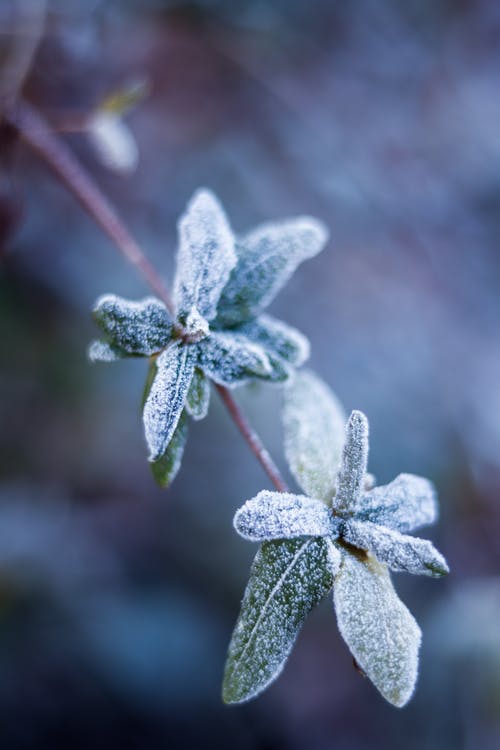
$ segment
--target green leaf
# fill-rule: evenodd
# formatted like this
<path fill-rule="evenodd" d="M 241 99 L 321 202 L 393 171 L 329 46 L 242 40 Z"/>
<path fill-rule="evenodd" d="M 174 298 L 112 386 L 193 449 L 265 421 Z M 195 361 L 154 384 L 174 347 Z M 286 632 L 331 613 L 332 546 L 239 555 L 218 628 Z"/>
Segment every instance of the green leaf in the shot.
<path fill-rule="evenodd" d="M 242 325 L 233 330 L 246 336 L 252 341 L 264 347 L 268 353 L 273 353 L 286 362 L 296 367 L 300 367 L 309 357 L 310 347 L 308 339 L 296 329 L 270 316 L 262 314 L 255 320 Z"/>
<path fill-rule="evenodd" d="M 88 359 L 92 362 L 113 362 L 126 357 L 130 356 L 125 352 L 105 341 L 99 340 L 93 340 L 90 344 L 87 350 Z"/>
<path fill-rule="evenodd" d="M 413 693 L 418 671 L 418 655 L 421 639 L 421 632 L 414 618 L 399 598 L 393 587 L 387 567 L 371 557 L 364 560 L 346 552 L 338 575 L 334 584 L 334 601 L 339 630 L 354 657 L 361 668 L 387 701 L 400 708 L 407 703 Z"/>
<path fill-rule="evenodd" d="M 200 189 L 195 192 L 178 224 L 179 236 L 179 248 L 177 258 L 177 267 L 174 285 L 174 298 L 179 318 L 183 324 L 194 309 L 208 321 L 215 317 L 217 304 L 221 293 L 237 261 L 234 245 L 234 237 L 223 209 L 216 197 L 210 190 Z"/>
<path fill-rule="evenodd" d="M 344 516 L 355 514 L 361 504 L 365 486 L 368 459 L 369 443 L 368 439 L 369 431 L 369 426 L 367 418 L 362 411 L 354 410 L 350 416 L 345 429 L 345 440 L 337 482 L 335 501 L 333 506 L 335 511 Z"/>
<path fill-rule="evenodd" d="M 285 451 L 291 472 L 298 483 L 308 495 L 328 503 L 332 498 L 341 457 L 345 434 L 345 415 L 341 404 L 323 381 L 310 371 L 296 372 L 295 378 L 284 388 L 284 403 L 283 416 Z"/>
<path fill-rule="evenodd" d="M 195 420 L 200 420 L 206 417 L 208 411 L 210 399 L 210 382 L 205 376 L 202 370 L 196 367 L 194 371 L 193 377 L 186 401 L 186 410 L 191 417 Z"/>
<path fill-rule="evenodd" d="M 217 324 L 221 327 L 230 327 L 254 318 L 266 308 L 285 284 L 301 262 L 314 256 L 323 249 L 328 237 L 328 232 L 324 224 L 310 217 L 300 217 L 279 222 L 263 224 L 237 241 L 236 249 L 238 262 L 221 294 L 218 306 Z"/>
<path fill-rule="evenodd" d="M 129 355 L 136 355 L 149 356 L 165 348 L 171 339 L 172 333 L 172 322 L 164 304 L 152 296 L 139 301 L 131 301 L 111 294 L 100 296 L 97 301 L 93 312 L 95 320 L 106 336 L 109 343 L 113 349 L 118 349 Z"/>
<path fill-rule="evenodd" d="M 238 385 L 253 378 L 272 379 L 274 370 L 264 350 L 258 345 L 251 342 L 243 336 L 227 332 L 217 332 L 211 332 L 209 337 L 199 343 L 199 365 L 207 376 L 217 383 L 228 386 Z"/>
<path fill-rule="evenodd" d="M 409 531 L 413 531 L 423 526 L 435 523 L 438 516 L 438 506 L 435 486 L 426 478 L 410 474 L 400 474 L 391 482 L 387 485 L 376 487 L 363 494 L 359 500 L 356 515 L 356 519 L 371 521 L 388 527 L 404 533 Z"/>
<path fill-rule="evenodd" d="M 149 461 L 157 461 L 166 450 L 176 428 L 181 414 L 183 410 L 193 375 L 197 351 L 195 345 L 187 345 L 182 342 L 176 342 L 159 355 L 156 361 L 156 372 L 144 405 L 143 414 L 143 420 L 146 439 L 150 452 Z"/>
<path fill-rule="evenodd" d="M 157 460 L 151 463 L 151 469 L 154 477 L 159 486 L 166 489 L 174 480 L 181 466 L 184 451 L 188 436 L 188 420 L 185 412 L 183 412 L 171 439 L 164 454 Z"/>
<path fill-rule="evenodd" d="M 237 622 L 230 642 L 223 683 L 223 700 L 227 703 L 240 703 L 251 699 L 265 689 L 281 672 L 307 614 L 321 601 L 331 588 L 333 578 L 331 569 L 329 547 L 323 539 L 310 538 L 290 541 L 276 541 L 263 543 L 255 558 Z"/>

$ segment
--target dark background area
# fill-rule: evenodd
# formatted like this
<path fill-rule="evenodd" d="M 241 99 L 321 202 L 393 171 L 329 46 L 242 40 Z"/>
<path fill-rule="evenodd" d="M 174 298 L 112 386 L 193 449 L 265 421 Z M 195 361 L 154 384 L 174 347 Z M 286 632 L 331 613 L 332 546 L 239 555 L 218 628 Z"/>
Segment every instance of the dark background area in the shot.
<path fill-rule="evenodd" d="M 270 310 L 310 336 L 313 365 L 349 409 L 363 409 L 371 420 L 371 470 L 383 484 L 404 470 L 429 476 L 438 486 L 443 517 L 430 535 L 447 557 L 453 572 L 444 582 L 397 576 L 396 586 L 424 630 L 421 670 L 415 697 L 406 709 L 393 709 L 357 673 L 336 628 L 331 602 L 327 600 L 308 620 L 281 679 L 256 701 L 243 707 L 223 707 L 219 696 L 225 653 L 255 548 L 232 532 L 232 516 L 238 505 L 269 484 L 214 393 L 209 418 L 193 426 L 182 470 L 170 491 L 156 489 L 147 464 L 138 406 L 147 364 L 141 360 L 90 366 L 84 352 L 95 332 L 89 311 L 98 295 L 109 291 L 139 299 L 150 291 L 44 165 L 2 127 L 0 174 L 0 743 L 5 750 L 44 748 L 225 748 L 279 750 L 497 750 L 500 743 L 500 4 L 494 0 L 408 0 L 200 2 L 130 2 L 21 0 L 0 3 L 0 95 L 14 98 L 21 90 L 54 126 L 88 114 L 105 97 L 136 77 L 148 80 L 150 93 L 125 119 L 139 149 L 138 169 L 124 176 L 103 167 L 86 133 L 63 134 L 168 282 L 172 278 L 177 219 L 193 191 L 202 184 L 217 192 L 237 232 L 273 218 L 309 213 L 327 222 L 333 237 L 324 253 L 302 266 Z M 283 468 L 279 388 L 265 386 L 238 391 L 236 395 Z"/>

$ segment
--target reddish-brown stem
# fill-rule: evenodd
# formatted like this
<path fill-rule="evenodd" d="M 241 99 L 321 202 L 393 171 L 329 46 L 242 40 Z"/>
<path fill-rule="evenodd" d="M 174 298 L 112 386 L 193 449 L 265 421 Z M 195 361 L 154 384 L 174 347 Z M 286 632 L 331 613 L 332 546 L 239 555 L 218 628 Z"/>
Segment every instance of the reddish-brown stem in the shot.
<path fill-rule="evenodd" d="M 20 134 L 27 145 L 40 156 L 114 243 L 124 257 L 135 266 L 158 297 L 162 300 L 173 316 L 174 310 L 170 294 L 157 272 L 123 224 L 115 210 L 105 196 L 77 160 L 70 150 L 50 128 L 43 118 L 26 102 L 18 102 L 15 107 L 4 113 L 4 117 Z M 228 390 L 218 384 L 217 390 L 234 421 L 253 453 L 260 463 L 278 491 L 286 492 L 288 488 L 276 465 L 257 434 Z"/>
<path fill-rule="evenodd" d="M 288 487 L 275 463 L 262 442 L 258 434 L 250 425 L 246 417 L 228 389 L 220 385 L 215 385 L 224 403 L 238 428 L 246 440 L 250 448 L 279 492 L 289 492 Z"/>
<path fill-rule="evenodd" d="M 111 204 L 79 163 L 70 150 L 58 136 L 54 134 L 41 116 L 27 103 L 17 102 L 15 106 L 4 115 L 8 122 L 19 132 L 23 139 L 45 162 L 56 175 L 74 195 L 80 203 L 114 243 L 125 258 L 137 268 L 154 292 L 165 304 L 172 315 L 174 311 L 172 301 L 167 288 L 152 265 L 121 221 Z"/>

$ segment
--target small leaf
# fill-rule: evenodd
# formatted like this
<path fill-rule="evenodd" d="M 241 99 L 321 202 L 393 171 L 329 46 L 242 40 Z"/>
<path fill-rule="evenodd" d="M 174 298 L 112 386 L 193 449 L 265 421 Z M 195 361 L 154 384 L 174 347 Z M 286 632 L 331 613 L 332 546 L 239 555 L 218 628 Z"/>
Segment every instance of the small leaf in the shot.
<path fill-rule="evenodd" d="M 233 333 L 212 332 L 209 337 L 199 344 L 199 365 L 208 377 L 220 384 L 228 386 L 238 385 L 252 378 L 272 379 L 273 369 L 265 352 L 259 345 L 254 344 L 244 337 Z"/>
<path fill-rule="evenodd" d="M 253 564 L 238 620 L 234 630 L 228 652 L 223 685 L 223 700 L 227 703 L 240 703 L 251 699 L 264 690 L 281 672 L 307 614 L 323 599 L 332 586 L 331 562 L 328 545 L 324 540 L 311 538 L 306 540 L 267 542 L 260 547 Z"/>
<path fill-rule="evenodd" d="M 143 419 L 146 439 L 150 453 L 149 460 L 154 461 L 158 460 L 166 450 L 176 428 L 185 403 L 186 398 L 192 379 L 196 354 L 195 347 L 176 342 L 158 356 L 156 363 L 156 373 L 144 406 Z"/>
<path fill-rule="evenodd" d="M 152 296 L 136 302 L 109 294 L 100 297 L 97 301 L 93 312 L 96 322 L 106 335 L 111 345 L 120 349 L 130 355 L 138 355 L 149 356 L 165 348 L 171 339 L 172 331 L 172 323 L 164 304 Z"/>
<path fill-rule="evenodd" d="M 196 367 L 194 371 L 193 377 L 186 401 L 186 410 L 191 417 L 195 420 L 200 420 L 205 418 L 208 412 L 210 397 L 210 385 L 209 381 L 205 376 L 202 370 Z"/>
<path fill-rule="evenodd" d="M 218 307 L 217 323 L 222 327 L 233 326 L 256 317 L 268 306 L 302 261 L 313 257 L 323 249 L 328 237 L 328 231 L 324 224 L 310 217 L 299 217 L 294 219 L 264 224 L 238 240 L 236 248 L 238 262 L 222 292 Z"/>
<path fill-rule="evenodd" d="M 126 352 L 121 351 L 118 347 L 114 347 L 110 344 L 101 340 L 95 340 L 90 343 L 87 352 L 88 359 L 92 362 L 112 362 L 117 361 L 122 358 L 128 356 Z"/>
<path fill-rule="evenodd" d="M 234 527 L 241 536 L 251 541 L 269 541 L 275 539 L 288 539 L 304 536 L 324 536 L 334 533 L 334 521 L 331 511 L 320 501 L 305 496 L 263 490 L 257 496 L 246 502 L 236 513 L 234 519 Z"/>
<path fill-rule="evenodd" d="M 244 324 L 234 330 L 246 336 L 252 341 L 259 344 L 265 349 L 277 355 L 286 362 L 296 367 L 300 367 L 309 357 L 310 347 L 308 339 L 296 329 L 279 320 L 263 314 L 255 320 Z"/>
<path fill-rule="evenodd" d="M 385 563 L 391 570 L 440 577 L 448 573 L 449 569 L 444 558 L 435 548 L 430 541 L 415 537 L 404 535 L 394 530 L 366 521 L 349 520 L 344 523 L 342 530 L 342 537 L 348 542 L 358 548 L 371 551 L 379 561 Z"/>
<path fill-rule="evenodd" d="M 334 505 L 334 510 L 340 514 L 352 513 L 356 512 L 360 498 L 364 490 L 368 456 L 368 438 L 369 428 L 366 416 L 362 412 L 354 410 L 351 414 L 346 427 L 346 435 L 340 468 L 337 480 L 337 487 Z"/>
<path fill-rule="evenodd" d="M 362 560 L 351 554 L 345 553 L 340 571 L 334 582 L 334 601 L 339 630 L 356 661 L 384 698 L 399 708 L 407 703 L 413 693 L 418 671 L 418 655 L 421 639 L 421 632 L 414 618 L 395 592 L 387 568 L 372 558 Z"/>
<path fill-rule="evenodd" d="M 334 491 L 336 476 L 339 468 L 345 434 L 345 414 L 340 403 L 323 381 L 310 371 L 297 372 L 293 380 L 284 388 L 284 403 L 283 416 L 285 452 L 290 469 L 297 482 L 308 495 L 326 502 L 330 501 Z"/>
<path fill-rule="evenodd" d="M 151 463 L 151 469 L 154 477 L 159 486 L 166 489 L 174 480 L 181 466 L 184 451 L 188 435 L 188 421 L 185 412 L 182 412 L 179 421 L 165 452 L 160 458 Z"/>
<path fill-rule="evenodd" d="M 389 484 L 372 489 L 361 497 L 358 506 L 356 517 L 361 520 L 367 520 L 405 533 L 436 522 L 438 515 L 438 507 L 436 493 L 434 486 L 430 481 L 422 477 L 410 474 L 401 474 Z"/>
<path fill-rule="evenodd" d="M 234 238 L 225 214 L 218 200 L 211 191 L 202 189 L 195 192 L 178 224 L 179 236 L 179 247 L 177 259 L 177 269 L 174 284 L 174 297 L 179 318 L 183 324 L 194 308 L 208 321 L 215 317 L 217 304 L 221 293 L 237 260 L 234 245 Z"/>

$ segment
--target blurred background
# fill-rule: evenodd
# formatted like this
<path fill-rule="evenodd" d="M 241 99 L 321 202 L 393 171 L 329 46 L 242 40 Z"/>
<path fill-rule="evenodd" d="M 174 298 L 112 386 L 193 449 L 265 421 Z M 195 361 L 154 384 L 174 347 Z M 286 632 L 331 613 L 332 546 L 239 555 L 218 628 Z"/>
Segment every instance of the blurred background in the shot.
<path fill-rule="evenodd" d="M 95 334 L 89 310 L 98 294 L 111 292 L 139 299 L 150 291 L 68 193 L 4 123 L 0 130 L 0 743 L 5 750 L 41 748 L 224 748 L 279 750 L 497 750 L 500 745 L 500 6 L 495 0 L 259 0 L 187 2 L 75 0 L 2 0 L 0 7 L 0 102 L 11 105 L 21 94 L 37 107 L 89 170 L 167 281 L 172 277 L 177 218 L 198 185 L 214 189 L 238 232 L 266 220 L 304 213 L 319 217 L 331 227 L 332 241 L 319 257 L 303 265 L 270 310 L 310 336 L 313 365 L 347 407 L 364 409 L 371 421 L 371 469 L 382 484 L 404 471 L 428 475 L 438 486 L 443 518 L 429 534 L 450 561 L 452 573 L 445 581 L 399 576 L 395 584 L 424 631 L 420 679 L 414 699 L 403 711 L 391 708 L 355 670 L 336 628 L 330 600 L 309 617 L 282 677 L 253 704 L 223 707 L 220 692 L 225 653 L 255 548 L 234 535 L 231 516 L 242 502 L 269 484 L 214 393 L 208 420 L 193 425 L 182 470 L 170 491 L 157 490 L 148 467 L 138 407 L 147 364 L 141 360 L 91 366 L 86 359 L 86 344 Z M 283 470 L 279 389 L 263 385 L 236 394 Z M 110 127 L 119 152 L 111 160 L 89 123 L 103 100 L 140 82 L 142 99 Z"/>

